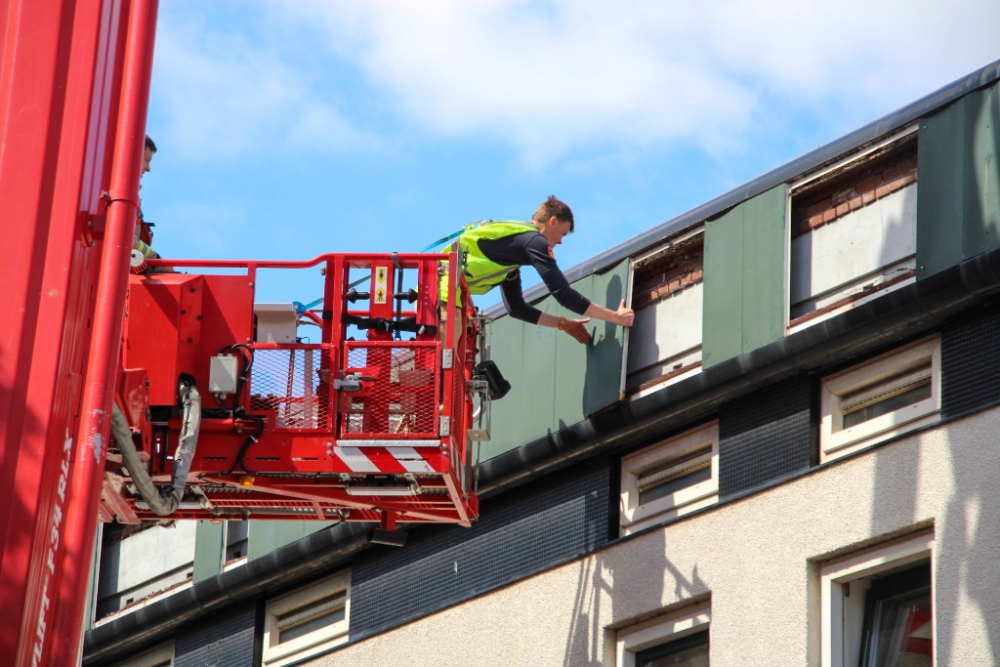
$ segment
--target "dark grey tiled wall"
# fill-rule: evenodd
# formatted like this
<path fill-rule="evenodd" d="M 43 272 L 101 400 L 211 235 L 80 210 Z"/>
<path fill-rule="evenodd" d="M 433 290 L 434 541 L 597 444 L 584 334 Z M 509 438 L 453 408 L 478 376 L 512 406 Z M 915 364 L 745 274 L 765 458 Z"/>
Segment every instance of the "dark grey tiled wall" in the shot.
<path fill-rule="evenodd" d="M 571 468 L 482 504 L 480 519 L 470 527 L 427 527 L 413 531 L 404 549 L 379 547 L 362 556 L 352 565 L 351 638 L 356 640 L 425 615 L 601 547 L 608 541 L 609 492 L 612 474 L 617 474 L 616 460 L 606 456 L 579 467 Z"/>
<path fill-rule="evenodd" d="M 786 475 L 807 469 L 815 460 L 814 378 L 803 377 L 793 379 L 743 398 L 723 407 L 720 413 L 719 473 L 720 499 L 724 499 Z"/>
<path fill-rule="evenodd" d="M 175 638 L 174 667 L 252 667 L 254 659 L 254 645 L 257 605 L 251 602 L 245 605 L 231 608 L 220 614 L 202 619 L 179 632 Z"/>

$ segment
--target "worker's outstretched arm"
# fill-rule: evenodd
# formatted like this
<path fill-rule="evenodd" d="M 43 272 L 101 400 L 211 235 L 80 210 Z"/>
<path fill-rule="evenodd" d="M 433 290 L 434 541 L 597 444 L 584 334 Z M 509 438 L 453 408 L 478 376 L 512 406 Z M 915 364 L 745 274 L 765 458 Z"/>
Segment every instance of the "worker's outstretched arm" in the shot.
<path fill-rule="evenodd" d="M 537 325 L 555 328 L 561 328 L 579 342 L 585 344 L 590 342 L 591 336 L 585 325 L 590 322 L 591 317 L 599 319 L 623 326 L 631 326 L 634 321 L 634 311 L 626 307 L 623 299 L 617 311 L 613 311 L 593 303 L 587 309 L 586 313 L 589 317 L 582 319 L 561 318 L 547 313 L 541 313 Z"/>

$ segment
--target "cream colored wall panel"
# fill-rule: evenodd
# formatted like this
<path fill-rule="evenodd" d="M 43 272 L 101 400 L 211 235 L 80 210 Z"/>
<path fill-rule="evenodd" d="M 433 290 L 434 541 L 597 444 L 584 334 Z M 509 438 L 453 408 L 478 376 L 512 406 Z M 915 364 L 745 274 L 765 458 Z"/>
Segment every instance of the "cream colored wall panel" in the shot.
<path fill-rule="evenodd" d="M 613 665 L 617 631 L 700 599 L 711 598 L 711 664 L 715 667 L 760 667 L 819 665 L 820 653 L 819 565 L 822 561 L 933 525 L 938 559 L 934 562 L 937 665 L 992 666 L 997 649 L 990 640 L 1000 636 L 1000 475 L 1000 448 L 991 445 L 1000 431 L 1000 409 L 994 409 L 912 435 L 858 456 L 839 461 L 793 481 L 620 542 L 601 551 L 311 661 L 314 666 L 404 664 L 412 667 L 449 665 L 524 666 Z"/>
<path fill-rule="evenodd" d="M 916 253 L 916 216 L 917 184 L 913 184 L 874 202 L 856 211 L 792 240 L 791 283 L 790 290 L 792 306 L 911 256 Z"/>
<path fill-rule="evenodd" d="M 702 332 L 702 311 L 703 283 L 697 283 L 684 290 L 656 303 L 636 311 L 635 323 L 630 332 L 628 364 L 628 372 L 632 373 L 666 360 L 701 344 Z"/>

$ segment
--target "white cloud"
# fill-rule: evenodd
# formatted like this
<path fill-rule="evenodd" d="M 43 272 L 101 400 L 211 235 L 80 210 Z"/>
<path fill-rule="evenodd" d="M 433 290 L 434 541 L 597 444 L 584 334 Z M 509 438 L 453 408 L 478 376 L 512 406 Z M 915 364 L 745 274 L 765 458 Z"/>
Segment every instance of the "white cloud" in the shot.
<path fill-rule="evenodd" d="M 754 127 L 767 126 L 797 110 L 856 124 L 903 104 L 1000 57 L 1000 4 L 994 0 L 917 1 L 885 0 L 877 4 L 866 0 L 771 1 L 745 0 L 634 2 L 491 0 L 443 0 L 419 3 L 384 0 L 341 0 L 334 3 L 274 4 L 275 14 L 325 24 L 330 46 L 342 59 L 356 64 L 411 122 L 442 137 L 492 137 L 515 146 L 536 164 L 585 145 L 641 145 L 666 140 L 690 141 L 710 149 L 728 145 Z"/>
<path fill-rule="evenodd" d="M 265 153 L 288 146 L 331 152 L 345 152 L 377 145 L 377 139 L 354 126 L 334 107 L 326 102 L 307 74 L 287 64 L 279 52 L 239 34 L 223 32 L 194 21 L 175 23 L 168 18 L 160 21 L 157 33 L 152 94 L 156 113 L 160 114 L 170 147 L 189 158 L 232 157 Z"/>
<path fill-rule="evenodd" d="M 272 37 L 269 41 L 221 30 L 216 23 L 175 12 L 158 30 L 154 96 L 166 115 L 172 142 L 191 155 L 219 154 L 225 156 L 258 154 L 261 146 L 292 146 L 330 152 L 369 150 L 407 136 L 493 140 L 516 148 L 528 163 L 538 167 L 577 150 L 641 149 L 679 142 L 716 152 L 747 146 L 750 134 L 780 131 L 794 119 L 809 118 L 839 133 L 913 100 L 1000 56 L 1000 3 L 995 0 L 882 0 L 674 0 L 670 2 L 613 2 L 593 0 L 426 0 L 347 0 L 293 3 L 263 0 L 260 4 L 239 5 L 241 18 Z M 403 123 L 380 140 L 356 124 L 372 110 L 388 111 Z M 356 68 L 369 88 L 327 80 L 310 69 L 326 64 Z"/>

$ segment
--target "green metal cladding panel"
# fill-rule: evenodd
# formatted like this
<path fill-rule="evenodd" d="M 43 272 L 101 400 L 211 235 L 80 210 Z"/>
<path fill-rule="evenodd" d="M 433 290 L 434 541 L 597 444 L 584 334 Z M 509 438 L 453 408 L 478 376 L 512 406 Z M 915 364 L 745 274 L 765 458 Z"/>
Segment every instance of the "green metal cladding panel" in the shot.
<path fill-rule="evenodd" d="M 492 404 L 491 441 L 482 445 L 481 460 L 488 459 L 581 421 L 593 413 L 618 401 L 622 368 L 624 328 L 593 319 L 588 326 L 593 338 L 589 345 L 581 345 L 565 333 L 555 329 L 528 324 L 505 315 L 490 324 L 487 331 L 491 357 L 512 386 L 508 395 Z M 625 296 L 628 277 L 628 259 L 603 273 L 588 276 L 572 284 L 573 288 L 596 303 L 615 310 Z M 556 316 L 579 317 L 561 307 L 550 295 L 535 306 Z"/>
<path fill-rule="evenodd" d="M 194 583 L 216 576 L 222 572 L 223 551 L 225 546 L 225 522 L 214 523 L 206 520 L 199 520 L 196 529 L 196 536 L 195 555 L 192 578 Z"/>
<path fill-rule="evenodd" d="M 265 555 L 277 549 L 335 524 L 337 522 L 328 522 L 295 520 L 297 521 L 251 521 L 248 532 L 248 559 L 251 560 Z"/>
<path fill-rule="evenodd" d="M 1000 152 L 1000 87 L 994 86 L 972 92 L 932 115 L 921 119 L 918 131 L 919 169 L 917 231 L 917 278 L 921 279 L 989 250 L 1000 247 L 1000 169 L 998 163 Z"/>
<path fill-rule="evenodd" d="M 738 205 L 718 218 L 706 222 L 704 270 L 702 363 L 706 368 L 779 339 L 785 334 L 785 213 L 787 198 L 787 186 L 782 184 Z"/>

